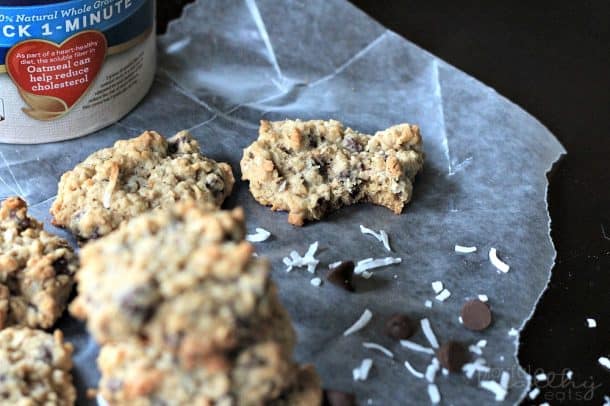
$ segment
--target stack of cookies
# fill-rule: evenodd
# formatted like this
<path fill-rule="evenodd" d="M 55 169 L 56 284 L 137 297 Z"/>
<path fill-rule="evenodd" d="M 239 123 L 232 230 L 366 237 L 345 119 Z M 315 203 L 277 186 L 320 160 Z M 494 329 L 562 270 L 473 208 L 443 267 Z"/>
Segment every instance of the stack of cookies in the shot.
<path fill-rule="evenodd" d="M 63 341 L 63 336 L 59 330 L 53 335 L 41 330 L 52 327 L 64 310 L 74 282 L 74 274 L 78 266 L 77 258 L 67 241 L 45 231 L 41 223 L 28 215 L 26 203 L 21 198 L 14 197 L 4 200 L 0 208 L 0 331 L 0 400 L 1 404 L 39 404 L 72 405 L 76 398 L 76 392 L 69 372 L 72 366 L 72 346 Z"/>
<path fill-rule="evenodd" d="M 107 236 L 84 247 L 81 254 L 81 268 L 77 275 L 79 295 L 71 305 L 72 315 L 86 320 L 90 331 L 103 347 L 98 361 L 102 376 L 98 393 L 112 405 L 130 404 L 299 405 L 319 405 L 321 395 L 316 374 L 310 367 L 301 367 L 291 360 L 296 338 L 288 317 L 279 303 L 268 262 L 253 255 L 253 248 L 246 240 L 243 210 L 222 211 L 190 201 L 176 204 L 174 208 L 145 213 L 129 221 Z"/>

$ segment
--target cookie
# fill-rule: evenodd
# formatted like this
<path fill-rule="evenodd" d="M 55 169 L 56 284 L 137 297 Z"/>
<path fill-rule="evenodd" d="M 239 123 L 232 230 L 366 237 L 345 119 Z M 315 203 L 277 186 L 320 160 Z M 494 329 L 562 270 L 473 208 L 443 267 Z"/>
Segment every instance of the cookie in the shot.
<path fill-rule="evenodd" d="M 243 179 L 250 181 L 250 192 L 260 204 L 270 206 L 272 210 L 288 211 L 288 221 L 294 225 L 301 226 L 307 221 L 320 219 L 326 214 L 341 207 L 362 202 L 368 202 L 386 207 L 398 214 L 411 199 L 415 176 L 423 167 L 424 154 L 419 128 L 415 125 L 401 124 L 369 136 L 347 128 L 337 121 L 296 121 L 275 122 L 261 121 L 258 140 L 245 149 L 241 163 Z"/>
<path fill-rule="evenodd" d="M 184 131 L 167 140 L 156 132 L 148 131 L 136 138 L 117 141 L 113 147 L 95 152 L 72 170 L 63 175 L 59 184 L 57 197 L 51 208 L 54 224 L 68 229 L 81 240 L 95 239 L 107 234 L 118 227 L 121 223 L 149 210 L 172 207 L 177 202 L 191 199 L 220 206 L 233 189 L 234 180 L 230 166 L 225 163 L 218 163 L 202 155 L 197 141 Z"/>
<path fill-rule="evenodd" d="M 252 245 L 244 240 L 245 233 L 243 210 L 219 211 L 209 207 L 203 207 L 191 201 L 177 204 L 174 208 L 146 213 L 127 222 L 114 232 L 97 241 L 86 244 L 81 253 L 81 267 L 77 274 L 79 294 L 70 308 L 73 315 L 86 320 L 90 331 L 99 342 L 106 343 L 138 339 L 148 344 L 172 353 L 188 366 L 204 361 L 208 355 L 220 351 L 229 351 L 243 344 L 244 340 L 254 340 L 259 335 L 285 341 L 288 350 L 294 345 L 294 334 L 284 310 L 280 308 L 275 287 L 270 278 L 270 267 L 267 261 L 254 257 Z M 271 328 L 275 323 L 279 323 L 281 328 Z"/>
<path fill-rule="evenodd" d="M 68 343 L 64 343 L 62 334 L 59 330 L 53 335 L 25 327 L 10 327 L 0 331 L 0 403 L 4 405 L 45 405 L 68 406 L 75 404 L 76 392 L 72 382 L 70 371 L 72 367 L 72 346 Z"/>
<path fill-rule="evenodd" d="M 44 231 L 42 224 L 28 215 L 26 202 L 16 196 L 5 200 L 0 207 L 0 329 L 13 325 L 22 325 L 32 327 L 48 328 L 52 326 L 64 310 L 74 282 L 74 275 L 78 266 L 78 259 L 66 240 Z"/>

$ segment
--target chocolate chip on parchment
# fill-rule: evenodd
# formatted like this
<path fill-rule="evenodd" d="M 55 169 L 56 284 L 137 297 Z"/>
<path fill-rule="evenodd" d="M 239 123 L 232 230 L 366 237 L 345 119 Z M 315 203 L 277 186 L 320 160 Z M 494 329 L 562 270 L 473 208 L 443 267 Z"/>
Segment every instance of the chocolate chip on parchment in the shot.
<path fill-rule="evenodd" d="M 323 406 L 356 406 L 356 399 L 354 394 L 333 390 L 325 390 L 324 393 Z"/>
<path fill-rule="evenodd" d="M 335 267 L 331 268 L 326 278 L 329 282 L 346 290 L 350 292 L 354 292 L 352 281 L 355 265 L 353 261 L 344 261 Z"/>
<path fill-rule="evenodd" d="M 385 334 L 390 337 L 399 340 L 407 339 L 411 337 L 415 331 L 413 321 L 405 314 L 393 314 L 387 321 L 385 327 Z"/>
<path fill-rule="evenodd" d="M 485 303 L 477 299 L 474 299 L 466 302 L 463 307 L 461 313 L 463 324 L 468 329 L 476 331 L 481 331 L 487 328 L 492 323 L 492 315 L 489 306 Z"/>
<path fill-rule="evenodd" d="M 470 356 L 468 350 L 463 344 L 455 341 L 449 341 L 442 344 L 436 352 L 439 361 L 442 366 L 452 372 L 460 372 L 463 366 L 470 360 Z"/>

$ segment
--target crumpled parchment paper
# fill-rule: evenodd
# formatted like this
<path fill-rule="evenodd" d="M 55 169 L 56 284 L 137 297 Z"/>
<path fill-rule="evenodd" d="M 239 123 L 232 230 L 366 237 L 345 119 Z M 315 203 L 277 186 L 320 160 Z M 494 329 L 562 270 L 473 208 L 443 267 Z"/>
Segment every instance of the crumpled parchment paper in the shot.
<path fill-rule="evenodd" d="M 547 284 L 555 253 L 549 234 L 549 218 L 546 205 L 547 171 L 565 149 L 541 123 L 489 88 L 378 24 L 343 0 L 201 0 L 187 7 L 182 18 L 171 25 L 168 33 L 159 39 L 160 67 L 151 93 L 135 111 L 113 126 L 88 137 L 50 145 L 26 146 L 0 145 L 0 197 L 18 194 L 27 198 L 33 214 L 49 222 L 48 209 L 55 196 L 58 177 L 93 152 L 119 139 L 136 136 L 145 129 L 154 129 L 168 136 L 186 127 L 199 139 L 206 155 L 231 163 L 238 178 L 241 150 L 257 137 L 258 120 L 335 118 L 360 131 L 371 133 L 403 121 L 420 124 L 425 141 L 426 165 L 416 181 L 414 199 L 400 217 L 383 208 L 362 204 L 341 210 L 322 221 L 298 229 L 287 224 L 286 213 L 274 213 L 256 203 L 241 182 L 226 206 L 240 205 L 246 208 L 250 229 L 263 226 L 274 234 L 270 241 L 257 244 L 258 252 L 271 258 L 283 301 L 291 314 L 299 334 L 298 360 L 315 364 L 326 387 L 355 392 L 361 405 L 428 404 L 427 383 L 409 374 L 402 363 L 407 360 L 417 369 L 424 372 L 432 357 L 405 349 L 382 334 L 383 321 L 393 312 L 405 312 L 416 318 L 428 317 L 440 342 L 451 339 L 473 344 L 482 338 L 489 342 L 482 355 L 492 370 L 468 380 L 462 373 L 436 377 L 443 404 L 462 405 L 495 403 L 493 394 L 478 387 L 480 379 L 498 379 L 502 370 L 511 374 L 506 403 L 515 403 L 524 397 L 530 381 L 516 360 L 518 337 L 508 335 L 509 330 L 522 328 Z M 303 254 L 313 241 L 319 241 L 320 270 L 338 260 L 391 256 L 402 257 L 402 264 L 375 271 L 372 279 L 357 281 L 358 292 L 352 295 L 326 283 L 316 288 L 309 283 L 312 275 L 301 269 L 286 273 L 281 259 L 294 249 Z M 97 348 L 82 325 L 65 315 L 58 325 L 76 346 L 74 371 L 81 396 L 79 402 L 86 405 L 85 389 L 96 385 L 95 357 Z M 479 294 L 488 294 L 494 317 L 493 327 L 481 333 L 469 332 L 457 321 L 463 301 Z M 394 252 L 389 255 L 374 238 L 360 234 L 359 224 L 388 231 Z M 342 334 L 367 308 L 373 312 L 373 320 L 364 330 L 344 338 Z M 487 258 L 489 247 L 495 247 L 512 269 L 506 274 L 498 274 Z M 366 382 L 353 382 L 352 371 L 366 357 L 374 360 L 373 368 Z M 435 300 L 430 282 L 441 280 L 452 295 L 443 303 Z M 394 352 L 393 360 L 361 345 L 366 341 L 378 342 Z M 453 252 L 454 244 L 478 246 L 477 253 L 462 256 Z M 428 345 L 420 330 L 412 340 Z M 426 299 L 433 302 L 432 309 L 424 306 Z"/>

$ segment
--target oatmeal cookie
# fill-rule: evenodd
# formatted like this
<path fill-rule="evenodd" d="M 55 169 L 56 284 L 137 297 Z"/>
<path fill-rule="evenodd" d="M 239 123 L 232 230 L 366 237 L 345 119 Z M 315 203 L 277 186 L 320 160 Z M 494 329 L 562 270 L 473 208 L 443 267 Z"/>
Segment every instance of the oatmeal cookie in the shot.
<path fill-rule="evenodd" d="M 277 405 L 315 406 L 320 404 L 320 386 L 314 371 L 309 368 L 302 370 L 290 358 L 283 347 L 272 341 L 264 341 L 239 348 L 225 355 L 217 354 L 209 359 L 207 363 L 196 368 L 186 369 L 168 353 L 149 347 L 124 343 L 110 344 L 103 347 L 97 362 L 102 375 L 99 388 L 99 395 L 112 405 L 150 406 L 159 404 L 184 405 L 255 406 L 270 404 Z"/>
<path fill-rule="evenodd" d="M 139 339 L 153 346 L 173 353 L 187 366 L 195 365 L 217 351 L 229 351 L 256 335 L 271 336 L 284 341 L 289 350 L 294 345 L 295 335 L 284 311 L 279 305 L 274 285 L 270 279 L 270 268 L 267 261 L 253 257 L 253 246 L 243 240 L 245 233 L 243 210 L 221 211 L 203 207 L 191 201 L 177 204 L 174 208 L 146 213 L 122 225 L 119 229 L 99 240 L 86 245 L 81 254 L 82 265 L 77 274 L 79 295 L 71 305 L 72 314 L 87 321 L 89 329 L 100 343 Z M 270 329 L 274 322 L 280 323 L 281 328 Z"/>
<path fill-rule="evenodd" d="M 16 196 L 5 200 L 0 207 L 0 329 L 13 325 L 23 325 L 31 327 L 50 328 L 63 312 L 74 282 L 74 274 L 78 266 L 77 258 L 67 241 L 44 231 L 42 224 L 28 215 L 26 202 Z"/>
<path fill-rule="evenodd" d="M 115 229 L 124 221 L 149 210 L 172 207 L 176 202 L 191 199 L 212 204 L 219 207 L 232 190 L 235 181 L 230 166 L 225 163 L 218 163 L 202 155 L 197 141 L 184 131 L 167 140 L 156 132 L 148 131 L 136 138 L 117 141 L 113 147 L 95 152 L 72 170 L 63 175 L 59 184 L 57 198 L 51 208 L 54 224 L 68 229 L 81 240 L 97 239 Z"/>
<path fill-rule="evenodd" d="M 417 125 L 401 124 L 369 136 L 344 127 L 337 121 L 296 121 L 275 122 L 261 121 L 258 140 L 245 149 L 241 165 L 243 179 L 250 181 L 250 191 L 258 202 L 275 210 L 289 211 L 288 222 L 300 226 L 309 220 L 319 220 L 327 213 L 344 206 L 362 202 L 368 202 L 386 207 L 399 214 L 411 199 L 414 179 L 417 173 L 422 169 L 424 156 L 421 136 Z"/>
<path fill-rule="evenodd" d="M 63 336 L 58 329 L 53 336 L 45 332 L 24 327 L 10 327 L 0 331 L 0 403 L 4 405 L 17 405 L 24 406 L 45 405 L 70 406 L 74 404 L 76 397 L 76 392 L 72 382 L 70 371 L 72 367 L 72 346 L 68 343 L 64 343 Z"/>

